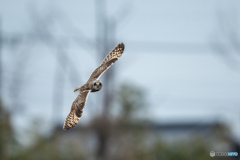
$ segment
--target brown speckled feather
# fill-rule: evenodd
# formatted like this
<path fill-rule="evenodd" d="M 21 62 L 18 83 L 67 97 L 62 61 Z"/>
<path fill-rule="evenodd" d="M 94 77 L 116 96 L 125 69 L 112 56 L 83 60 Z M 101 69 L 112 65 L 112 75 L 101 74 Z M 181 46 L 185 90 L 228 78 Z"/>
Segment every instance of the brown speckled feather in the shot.
<path fill-rule="evenodd" d="M 84 85 L 77 87 L 74 91 L 74 92 L 79 91 L 81 91 L 80 92 L 75 100 L 72 104 L 71 110 L 66 119 L 64 124 L 63 129 L 66 130 L 70 129 L 76 126 L 82 115 L 83 109 L 85 105 L 87 98 L 88 95 L 90 91 L 94 92 L 92 88 L 91 88 L 93 84 L 90 84 L 98 79 L 113 63 L 114 63 L 120 58 L 123 53 L 125 47 L 123 43 L 120 43 L 106 56 L 102 63 L 92 74 L 89 79 Z"/>
<path fill-rule="evenodd" d="M 75 100 L 72 104 L 71 110 L 66 119 L 64 124 L 63 129 L 66 130 L 70 129 L 76 126 L 82 115 L 83 109 L 85 105 L 89 91 L 87 90 L 80 92 Z"/>
<path fill-rule="evenodd" d="M 93 80 L 94 79 L 98 79 L 108 68 L 120 58 L 123 52 L 125 47 L 123 43 L 121 43 L 113 49 L 105 58 L 100 66 L 93 72 L 88 81 L 89 82 Z"/>

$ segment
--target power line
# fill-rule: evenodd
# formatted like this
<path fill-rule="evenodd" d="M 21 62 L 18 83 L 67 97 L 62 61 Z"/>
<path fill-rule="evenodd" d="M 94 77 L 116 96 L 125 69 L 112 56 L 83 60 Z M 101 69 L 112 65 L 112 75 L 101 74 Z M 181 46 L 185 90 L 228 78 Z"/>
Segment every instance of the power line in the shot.
<path fill-rule="evenodd" d="M 146 53 L 147 54 L 151 53 L 168 52 L 178 52 L 190 53 L 195 52 L 193 53 L 200 52 L 208 52 L 212 50 L 211 44 L 209 43 L 187 42 L 170 42 L 148 41 L 140 41 L 128 40 L 124 40 L 124 43 L 129 45 L 128 49 L 135 52 L 136 51 L 141 53 L 142 54 Z M 97 49 L 97 51 L 104 50 L 105 46 L 107 42 L 105 43 L 110 36 L 108 35 L 110 33 L 105 33 L 108 38 L 107 39 L 103 39 L 101 38 L 103 33 L 101 33 L 100 28 L 101 25 L 97 28 L 96 43 L 90 43 L 90 40 L 86 41 L 80 36 L 54 36 L 54 38 L 50 37 L 44 37 L 44 35 L 38 34 L 31 34 L 25 35 L 27 34 L 13 33 L 7 33 L 3 35 L 7 35 L 2 38 L 2 43 L 9 45 L 13 45 L 21 43 L 28 43 L 34 40 L 35 41 L 43 40 L 49 42 L 49 44 L 53 43 L 57 41 L 72 41 L 76 43 L 82 47 L 82 48 L 94 50 Z M 110 32 L 115 32 L 113 28 L 117 28 L 116 27 L 115 23 L 111 22 L 111 27 L 106 27 L 102 30 L 110 29 L 112 31 Z M 110 45 L 116 45 L 111 41 L 109 41 Z M 225 46 L 222 43 L 218 45 Z M 114 41 L 120 41 L 118 40 L 114 39 L 116 40 Z M 110 35 L 113 36 L 111 33 Z M 104 53 L 105 54 L 109 52 Z M 43 37 L 41 38 L 38 37 Z"/>
<path fill-rule="evenodd" d="M 158 52 L 165 53 L 170 53 L 168 52 L 176 53 L 174 52 L 181 53 L 187 53 L 192 54 L 190 53 L 204 52 L 208 52 L 212 50 L 210 44 L 206 43 L 182 42 L 170 42 L 144 41 L 127 41 L 126 39 L 125 43 L 128 44 L 130 50 L 134 52 L 143 53 L 141 54 L 147 53 L 145 54 L 156 53 L 160 53 Z"/>
<path fill-rule="evenodd" d="M 0 95 L 2 91 L 2 20 L 0 15 Z"/>

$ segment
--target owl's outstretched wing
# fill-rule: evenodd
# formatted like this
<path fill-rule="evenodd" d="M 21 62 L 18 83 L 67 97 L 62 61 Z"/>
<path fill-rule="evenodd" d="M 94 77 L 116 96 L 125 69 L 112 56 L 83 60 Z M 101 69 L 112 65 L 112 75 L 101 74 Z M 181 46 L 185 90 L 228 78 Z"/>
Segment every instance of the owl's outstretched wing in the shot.
<path fill-rule="evenodd" d="M 96 69 L 95 70 L 90 77 L 88 81 L 88 82 L 93 80 L 94 79 L 98 79 L 108 68 L 120 58 L 123 53 L 125 47 L 123 43 L 121 43 L 117 45 L 105 58 L 100 66 Z"/>
<path fill-rule="evenodd" d="M 66 119 L 64 124 L 63 129 L 66 130 L 70 129 L 76 126 L 82 115 L 83 111 L 83 109 L 85 105 L 89 91 L 87 90 L 80 92 L 75 100 L 72 104 L 71 110 Z"/>

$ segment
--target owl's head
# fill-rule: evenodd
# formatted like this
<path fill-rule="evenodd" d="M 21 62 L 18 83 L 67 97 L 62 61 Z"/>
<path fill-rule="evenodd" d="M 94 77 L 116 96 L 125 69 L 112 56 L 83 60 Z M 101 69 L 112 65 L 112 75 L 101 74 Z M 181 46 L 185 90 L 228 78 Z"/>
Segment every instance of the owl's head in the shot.
<path fill-rule="evenodd" d="M 96 80 L 92 82 L 91 92 L 95 92 L 100 90 L 102 88 L 102 84 L 101 81 L 97 80 Z"/>

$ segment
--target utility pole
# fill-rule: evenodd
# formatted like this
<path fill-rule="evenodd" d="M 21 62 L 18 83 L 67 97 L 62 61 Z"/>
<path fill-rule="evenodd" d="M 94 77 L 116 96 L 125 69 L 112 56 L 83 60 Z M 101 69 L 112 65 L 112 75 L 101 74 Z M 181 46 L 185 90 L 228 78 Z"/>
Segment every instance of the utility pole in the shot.
<path fill-rule="evenodd" d="M 2 19 L 0 15 L 0 96 L 2 92 L 2 77 L 3 79 L 2 72 L 2 48 L 3 44 L 2 46 L 3 41 L 2 28 Z"/>
<path fill-rule="evenodd" d="M 104 24 L 106 20 L 106 9 L 105 0 L 95 0 L 95 4 L 96 20 L 96 50 L 97 54 L 101 54 L 97 56 L 101 58 L 99 59 L 103 59 L 105 57 L 103 56 L 105 49 L 106 51 L 106 44 L 107 46 L 106 39 L 107 41 L 106 35 L 107 33 L 105 29 L 105 24 Z M 102 116 L 100 120 L 100 123 L 93 129 L 95 129 L 97 134 L 98 144 L 96 154 L 96 158 L 100 160 L 102 160 L 106 159 L 106 150 L 108 138 L 105 131 L 106 131 L 106 128 L 102 125 L 104 122 L 103 117 L 105 116 Z M 106 100 L 107 86 L 104 86 L 106 91 L 103 94 L 103 98 L 104 98 L 103 102 L 107 101 Z M 106 105 L 105 107 L 103 103 L 103 108 L 106 108 Z M 103 113 L 104 115 L 104 110 L 106 109 L 103 109 Z M 107 120 L 107 114 L 105 114 Z M 107 75 L 103 75 L 104 77 Z M 106 85 L 105 81 L 104 82 Z"/>
<path fill-rule="evenodd" d="M 100 160 L 107 160 L 108 158 L 107 148 L 109 140 L 110 130 L 111 125 L 109 117 L 111 105 L 112 103 L 113 97 L 111 93 L 112 89 L 111 87 L 113 83 L 114 74 L 113 67 L 111 67 L 108 71 L 103 74 L 103 78 L 104 88 L 103 93 L 102 114 L 98 124 L 96 128 L 95 128 L 97 133 L 98 143 L 96 158 Z M 96 52 L 100 54 L 99 56 L 101 61 L 105 58 L 106 55 L 114 48 L 110 48 L 117 44 L 115 44 L 115 32 L 111 32 L 116 30 L 115 29 L 115 25 L 110 26 L 109 23 L 107 16 L 106 0 L 95 0 L 96 14 L 96 48 Z"/>

